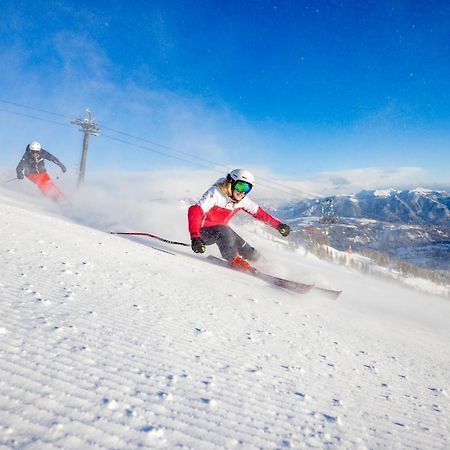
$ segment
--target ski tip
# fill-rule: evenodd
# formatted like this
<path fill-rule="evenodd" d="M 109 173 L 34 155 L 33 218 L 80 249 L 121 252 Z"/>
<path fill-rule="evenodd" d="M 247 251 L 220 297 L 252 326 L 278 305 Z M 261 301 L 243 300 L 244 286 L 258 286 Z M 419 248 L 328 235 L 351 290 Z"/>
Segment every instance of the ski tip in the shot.
<path fill-rule="evenodd" d="M 336 300 L 339 298 L 343 291 L 331 291 L 326 294 L 329 298 Z"/>
<path fill-rule="evenodd" d="M 336 290 L 324 288 L 319 287 L 315 286 L 315 291 L 320 293 L 321 294 L 325 297 L 332 299 L 337 300 L 340 295 L 341 295 L 343 291 L 341 290 Z"/>

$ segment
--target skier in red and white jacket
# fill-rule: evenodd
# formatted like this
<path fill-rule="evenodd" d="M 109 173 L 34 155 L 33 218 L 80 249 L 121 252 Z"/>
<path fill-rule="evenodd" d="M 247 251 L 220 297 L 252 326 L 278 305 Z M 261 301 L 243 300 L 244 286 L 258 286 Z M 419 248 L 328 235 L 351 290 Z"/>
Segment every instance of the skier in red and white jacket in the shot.
<path fill-rule="evenodd" d="M 188 213 L 189 230 L 191 238 L 191 248 L 196 253 L 204 253 L 207 245 L 217 244 L 222 257 L 228 261 L 231 267 L 242 270 L 253 270 L 252 266 L 248 261 L 257 259 L 258 254 L 254 248 L 233 230 L 227 224 L 238 211 L 243 210 L 257 219 L 278 230 L 282 236 L 287 237 L 290 232 L 290 227 L 286 224 L 282 223 L 264 210 L 247 196 L 253 187 L 255 180 L 254 176 L 248 171 L 243 169 L 234 169 L 226 177 L 220 179 L 205 192 L 200 200 L 189 208 Z"/>

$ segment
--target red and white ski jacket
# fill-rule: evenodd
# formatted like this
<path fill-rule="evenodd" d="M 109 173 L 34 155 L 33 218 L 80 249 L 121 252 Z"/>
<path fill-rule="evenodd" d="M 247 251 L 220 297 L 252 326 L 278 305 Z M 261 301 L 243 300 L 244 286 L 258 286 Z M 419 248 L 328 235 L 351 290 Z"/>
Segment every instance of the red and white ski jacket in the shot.
<path fill-rule="evenodd" d="M 234 215 L 241 210 L 243 210 L 257 219 L 275 228 L 277 228 L 281 223 L 246 196 L 238 202 L 233 202 L 230 197 L 223 193 L 217 185 L 213 185 L 205 192 L 200 200 L 189 208 L 188 213 L 189 230 L 191 238 L 201 236 L 200 228 L 218 225 L 227 225 Z M 219 183 L 225 180 L 218 180 Z"/>

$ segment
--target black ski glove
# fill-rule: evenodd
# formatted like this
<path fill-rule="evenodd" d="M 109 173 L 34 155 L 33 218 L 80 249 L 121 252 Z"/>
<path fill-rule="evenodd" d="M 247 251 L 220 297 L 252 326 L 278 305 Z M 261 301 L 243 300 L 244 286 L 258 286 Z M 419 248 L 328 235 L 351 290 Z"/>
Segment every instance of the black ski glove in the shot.
<path fill-rule="evenodd" d="M 25 178 L 24 177 L 23 173 L 17 173 L 17 179 L 21 180 Z"/>
<path fill-rule="evenodd" d="M 291 229 L 289 225 L 285 224 L 280 224 L 277 228 L 278 232 L 284 237 L 287 237 L 290 233 Z"/>
<path fill-rule="evenodd" d="M 67 169 L 66 168 L 62 163 L 60 166 L 60 167 L 63 173 L 65 173 Z"/>
<path fill-rule="evenodd" d="M 203 240 L 199 237 L 195 237 L 191 239 L 191 246 L 192 250 L 196 253 L 204 253 L 206 249 L 206 246 Z"/>

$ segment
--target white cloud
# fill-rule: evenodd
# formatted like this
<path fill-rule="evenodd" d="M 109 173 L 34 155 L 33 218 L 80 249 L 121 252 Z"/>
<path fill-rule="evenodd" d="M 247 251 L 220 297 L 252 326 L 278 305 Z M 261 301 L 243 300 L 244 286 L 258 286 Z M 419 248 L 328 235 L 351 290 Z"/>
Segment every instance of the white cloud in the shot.
<path fill-rule="evenodd" d="M 363 168 L 333 172 L 325 172 L 319 175 L 325 182 L 326 189 L 332 189 L 340 193 L 341 191 L 350 192 L 355 192 L 366 189 L 393 188 L 411 188 L 426 182 L 427 184 L 431 181 L 426 170 L 420 167 L 400 167 L 393 169 L 388 169 L 380 167 L 369 167 Z"/>

